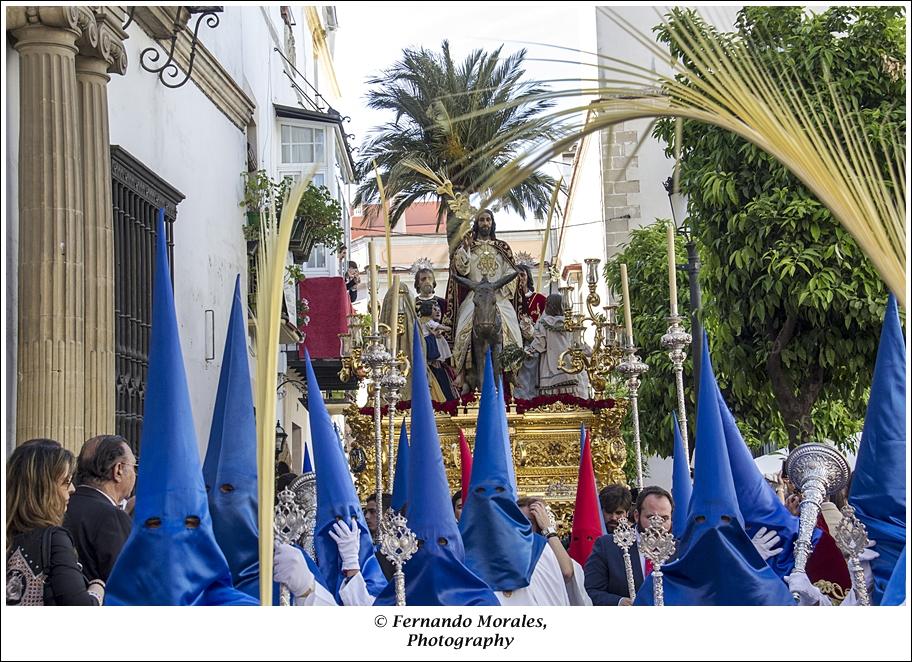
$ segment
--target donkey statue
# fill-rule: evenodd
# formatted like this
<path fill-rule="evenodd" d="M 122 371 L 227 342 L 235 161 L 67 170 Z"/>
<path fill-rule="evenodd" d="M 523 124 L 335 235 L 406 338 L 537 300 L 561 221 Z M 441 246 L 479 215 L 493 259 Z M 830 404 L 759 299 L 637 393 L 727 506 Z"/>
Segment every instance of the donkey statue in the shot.
<path fill-rule="evenodd" d="M 491 283 L 485 275 L 480 282 L 475 282 L 456 274 L 452 275 L 459 283 L 474 292 L 474 309 L 472 327 L 472 374 L 466 371 L 466 381 L 471 389 L 480 388 L 484 371 L 486 352 L 491 349 L 494 373 L 499 374 L 501 370 L 500 355 L 502 348 L 502 319 L 496 301 L 496 292 L 517 277 L 518 271 L 514 272 Z"/>

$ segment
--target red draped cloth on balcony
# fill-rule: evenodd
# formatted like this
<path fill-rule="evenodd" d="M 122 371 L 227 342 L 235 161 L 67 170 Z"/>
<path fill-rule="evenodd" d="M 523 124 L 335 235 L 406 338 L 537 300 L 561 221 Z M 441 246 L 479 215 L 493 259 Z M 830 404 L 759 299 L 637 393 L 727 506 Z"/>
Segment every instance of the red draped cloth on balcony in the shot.
<path fill-rule="evenodd" d="M 347 332 L 348 316 L 353 309 L 342 277 L 308 277 L 298 284 L 299 299 L 303 298 L 308 300 L 310 310 L 308 314 L 311 322 L 301 330 L 306 334 L 304 342 L 298 344 L 298 356 L 304 358 L 305 347 L 309 352 L 312 359 L 339 358 L 341 349 L 338 334 Z"/>

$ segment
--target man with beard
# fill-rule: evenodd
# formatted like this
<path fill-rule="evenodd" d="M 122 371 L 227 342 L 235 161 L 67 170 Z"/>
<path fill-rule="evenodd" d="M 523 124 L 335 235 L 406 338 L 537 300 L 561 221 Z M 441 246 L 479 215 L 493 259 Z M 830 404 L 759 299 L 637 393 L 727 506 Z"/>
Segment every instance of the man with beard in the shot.
<path fill-rule="evenodd" d="M 599 502 L 602 509 L 607 532 L 611 535 L 617 527 L 619 520 L 628 516 L 632 503 L 632 498 L 630 490 L 626 485 L 618 484 L 610 484 L 603 488 L 599 493 Z"/>
<path fill-rule="evenodd" d="M 431 263 L 425 259 L 418 261 L 412 268 L 418 267 L 415 273 L 414 287 L 415 291 L 415 306 L 416 316 L 420 317 L 420 309 L 422 302 L 427 301 L 435 302 L 440 308 L 442 314 L 445 315 L 447 311 L 446 299 L 435 295 L 436 281 L 433 269 L 428 266 Z"/>
<path fill-rule="evenodd" d="M 476 283 L 485 278 L 490 282 L 495 282 L 516 271 L 516 266 L 511 249 L 506 243 L 497 239 L 493 213 L 485 208 L 476 216 L 472 230 L 467 234 L 453 254 L 447 291 L 447 312 L 443 322 L 454 329 L 452 343 L 452 364 L 457 376 L 457 384 L 466 392 L 481 386 L 475 383 L 476 368 L 473 364 L 471 348 L 475 308 L 474 303 L 474 292 L 459 284 L 454 276 L 461 276 Z M 513 280 L 496 291 L 496 304 L 500 317 L 503 349 L 508 355 L 522 349 L 523 342 L 519 326 L 517 311 L 521 303 L 521 295 Z"/>

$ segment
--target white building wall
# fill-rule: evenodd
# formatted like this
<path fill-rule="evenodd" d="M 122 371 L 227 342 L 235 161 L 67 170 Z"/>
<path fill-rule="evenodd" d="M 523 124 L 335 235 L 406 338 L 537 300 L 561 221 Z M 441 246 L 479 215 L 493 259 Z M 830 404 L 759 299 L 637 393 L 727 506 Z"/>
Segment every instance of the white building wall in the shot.
<path fill-rule="evenodd" d="M 157 77 L 139 67 L 140 52 L 155 43 L 135 23 L 127 29 L 131 38 L 125 41 L 130 65 L 126 76 L 113 76 L 109 85 L 109 103 L 111 144 L 119 144 L 187 197 L 179 206 L 174 231 L 175 300 L 189 387 L 201 454 L 206 451 L 235 276 L 240 272 L 242 292 L 247 288 L 246 243 L 242 232 L 246 211 L 238 205 L 244 193 L 241 173 L 247 170 L 246 133 L 234 125 L 192 81 L 177 89 L 169 89 L 160 84 Z M 285 49 L 285 26 L 278 7 L 225 7 L 218 28 L 201 27 L 199 38 L 255 103 L 253 121 L 256 126 L 258 167 L 276 177 L 278 162 L 278 127 L 273 104 L 299 107 L 297 95 L 283 71 L 284 61 L 274 48 Z M 302 73 L 313 72 L 313 44 L 302 6 L 293 7 L 296 66 Z M 307 439 L 306 413 L 297 401 L 296 389 L 288 387 L 288 402 L 279 404 L 277 414 L 291 437 L 291 422 L 303 427 Z M 341 195 L 332 166 L 336 159 L 332 125 L 322 125 L 326 131 L 326 185 L 335 196 Z M 215 310 L 214 340 L 215 360 L 206 361 L 206 309 Z M 330 103 L 339 102 L 328 90 L 319 90 Z M 337 273 L 336 260 L 327 260 L 331 273 Z"/>
<path fill-rule="evenodd" d="M 112 76 L 109 88 L 110 138 L 187 197 L 180 203 L 174 229 L 174 291 L 183 352 L 198 439 L 202 452 L 206 445 L 222 359 L 222 352 L 236 273 L 242 274 L 242 287 L 246 287 L 247 264 L 242 226 L 245 217 L 238 203 L 242 196 L 241 172 L 246 169 L 246 136 L 191 82 L 175 90 L 164 87 L 155 76 L 139 67 L 141 50 L 156 44 L 135 24 L 129 28 L 130 38 L 125 41 L 130 66 L 125 76 Z M 215 361 L 206 361 L 205 311 L 214 310 Z M 217 29 L 202 33 L 208 44 L 223 29 L 229 29 L 233 21 L 229 8 Z"/>

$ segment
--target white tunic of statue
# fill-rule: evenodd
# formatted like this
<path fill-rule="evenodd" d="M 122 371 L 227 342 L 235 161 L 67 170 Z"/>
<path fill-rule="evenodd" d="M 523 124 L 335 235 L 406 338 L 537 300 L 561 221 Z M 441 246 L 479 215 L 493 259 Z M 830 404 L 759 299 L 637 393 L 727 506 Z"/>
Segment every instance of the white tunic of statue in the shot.
<path fill-rule="evenodd" d="M 480 282 L 484 276 L 491 282 L 513 273 L 515 269 L 490 240 L 476 239 L 471 252 L 460 246 L 454 254 L 454 268 L 458 274 L 475 282 Z M 462 372 L 471 346 L 471 337 L 474 314 L 474 291 L 469 291 L 459 306 L 454 334 L 453 365 L 457 372 Z M 511 344 L 522 348 L 523 343 L 516 311 L 512 304 L 516 283 L 514 279 L 496 292 L 496 300 L 502 323 L 502 342 L 504 349 Z"/>
<path fill-rule="evenodd" d="M 564 328 L 564 316 L 543 314 L 536 324 L 533 339 L 528 348 L 535 355 L 539 355 L 539 391 L 541 395 L 570 394 L 584 399 L 589 397 L 589 387 L 588 376 L 584 370 L 576 374 L 569 374 L 560 369 L 560 356 L 572 346 L 572 333 Z M 587 356 L 591 354 L 591 348 L 584 345 L 583 351 Z"/>

